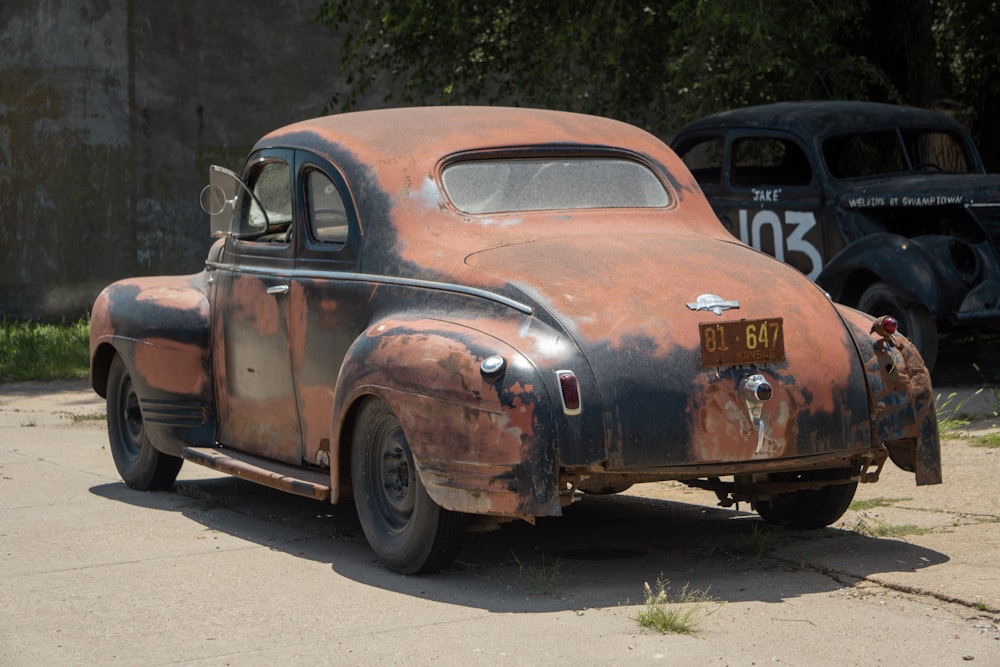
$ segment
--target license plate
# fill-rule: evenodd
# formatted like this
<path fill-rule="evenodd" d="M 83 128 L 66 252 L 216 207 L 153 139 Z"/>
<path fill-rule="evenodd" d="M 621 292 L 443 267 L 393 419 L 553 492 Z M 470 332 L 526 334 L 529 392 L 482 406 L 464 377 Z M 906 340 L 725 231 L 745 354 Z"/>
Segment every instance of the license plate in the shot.
<path fill-rule="evenodd" d="M 785 360 L 783 318 L 764 319 L 703 323 L 699 325 L 700 330 L 702 365 L 706 367 L 733 366 L 774 363 Z"/>

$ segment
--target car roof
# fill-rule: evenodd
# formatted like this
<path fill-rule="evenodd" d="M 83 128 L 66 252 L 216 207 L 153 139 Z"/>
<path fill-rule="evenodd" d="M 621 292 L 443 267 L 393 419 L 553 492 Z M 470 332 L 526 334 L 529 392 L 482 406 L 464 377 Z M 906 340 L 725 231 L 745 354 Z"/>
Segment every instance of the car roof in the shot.
<path fill-rule="evenodd" d="M 709 130 L 740 128 L 797 130 L 809 135 L 824 136 L 843 133 L 865 128 L 894 127 L 935 127 L 965 134 L 965 128 L 955 119 L 939 112 L 913 107 L 871 102 L 839 101 L 811 101 L 807 102 L 784 102 L 740 108 L 713 114 L 694 121 L 684 126 L 677 136 Z"/>
<path fill-rule="evenodd" d="M 254 151 L 270 148 L 302 149 L 328 158 L 341 171 L 356 200 L 365 243 L 364 270 L 394 275 L 399 272 L 443 276 L 456 281 L 467 269 L 465 258 L 479 250 L 568 234 L 598 238 L 614 233 L 696 234 L 704 238 L 730 239 L 684 164 L 662 140 L 637 127 L 612 119 L 559 111 L 503 107 L 450 107 L 397 108 L 347 113 L 306 120 L 273 131 L 257 142 Z M 495 150 L 529 156 L 548 147 L 563 151 L 617 150 L 644 160 L 666 180 L 673 200 L 670 207 L 645 209 L 593 209 L 499 213 L 502 224 L 489 215 L 468 215 L 446 204 L 445 192 L 435 181 L 442 164 L 451 157 L 481 156 Z M 573 225 L 552 224 L 573 218 Z"/>
<path fill-rule="evenodd" d="M 446 155 L 467 150 L 544 145 L 610 146 L 645 152 L 657 139 L 639 128 L 611 119 L 561 111 L 505 107 L 443 106 L 380 109 L 331 115 L 307 120 L 289 125 L 265 135 L 257 144 L 254 150 L 271 146 L 301 148 L 329 154 L 346 148 L 369 163 L 395 158 L 404 155 L 437 160 Z"/>

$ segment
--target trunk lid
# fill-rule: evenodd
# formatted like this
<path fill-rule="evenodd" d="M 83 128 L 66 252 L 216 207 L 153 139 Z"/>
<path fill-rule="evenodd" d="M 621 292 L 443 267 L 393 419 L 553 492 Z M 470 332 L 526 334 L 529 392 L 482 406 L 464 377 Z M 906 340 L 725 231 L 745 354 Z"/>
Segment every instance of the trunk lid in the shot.
<path fill-rule="evenodd" d="M 472 253 L 465 262 L 471 267 L 505 278 L 511 287 L 546 311 L 572 335 L 593 374 L 597 386 L 583 388 L 586 409 L 600 409 L 605 423 L 607 467 L 629 469 L 789 457 L 871 447 L 868 390 L 853 339 L 827 296 L 798 271 L 735 241 L 669 234 L 628 234 L 616 236 L 588 236 L 535 241 Z M 775 322 L 782 318 L 785 360 L 756 366 L 703 367 L 699 324 L 747 320 Z M 760 374 L 773 388 L 773 398 L 762 403 L 759 417 L 753 413 L 744 388 L 749 375 Z M 714 294 L 733 307 L 716 312 L 697 305 L 710 300 Z M 572 463 L 572 452 L 560 452 L 564 464 Z"/>

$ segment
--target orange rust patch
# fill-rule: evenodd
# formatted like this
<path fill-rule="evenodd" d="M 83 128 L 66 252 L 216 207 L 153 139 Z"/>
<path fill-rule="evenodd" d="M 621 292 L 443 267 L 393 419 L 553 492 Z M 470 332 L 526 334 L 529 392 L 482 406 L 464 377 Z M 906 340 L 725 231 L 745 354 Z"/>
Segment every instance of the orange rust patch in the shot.
<path fill-rule="evenodd" d="M 135 346 L 134 353 L 135 373 L 151 386 L 165 392 L 181 395 L 201 395 L 205 389 L 209 379 L 205 370 L 207 361 L 206 352 L 201 346 L 177 343 L 168 339 L 151 338 Z"/>

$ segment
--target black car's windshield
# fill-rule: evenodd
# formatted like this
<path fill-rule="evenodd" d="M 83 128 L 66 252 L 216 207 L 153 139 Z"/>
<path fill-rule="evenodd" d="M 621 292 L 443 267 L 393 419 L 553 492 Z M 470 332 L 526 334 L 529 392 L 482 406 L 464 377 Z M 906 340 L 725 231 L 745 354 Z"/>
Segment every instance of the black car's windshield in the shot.
<path fill-rule="evenodd" d="M 888 128 L 881 130 L 835 136 L 822 141 L 823 156 L 830 174 L 835 178 L 844 179 L 867 177 L 911 171 L 951 173 L 969 173 L 974 170 L 959 138 L 947 132 L 935 130 L 903 129 Z"/>
<path fill-rule="evenodd" d="M 468 160 L 448 165 L 441 174 L 446 194 L 459 210 L 474 214 L 485 214 L 517 211 L 598 208 L 655 208 L 669 206 L 670 196 L 657 176 L 646 166 L 636 161 L 614 157 L 590 157 L 570 158 L 553 158 Z"/>

